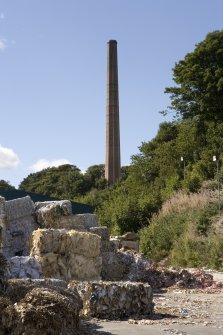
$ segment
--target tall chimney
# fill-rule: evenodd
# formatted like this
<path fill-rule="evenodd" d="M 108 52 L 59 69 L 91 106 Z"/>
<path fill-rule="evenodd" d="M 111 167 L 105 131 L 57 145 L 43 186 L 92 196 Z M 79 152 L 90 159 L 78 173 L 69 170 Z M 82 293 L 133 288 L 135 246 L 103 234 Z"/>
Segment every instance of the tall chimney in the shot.
<path fill-rule="evenodd" d="M 117 41 L 113 40 L 108 41 L 107 58 L 107 92 L 106 115 L 106 156 L 105 173 L 105 177 L 109 184 L 113 184 L 117 182 L 120 178 L 121 174 L 120 151 L 120 139 L 119 116 L 119 107 L 118 84 L 118 72 L 117 49 Z"/>

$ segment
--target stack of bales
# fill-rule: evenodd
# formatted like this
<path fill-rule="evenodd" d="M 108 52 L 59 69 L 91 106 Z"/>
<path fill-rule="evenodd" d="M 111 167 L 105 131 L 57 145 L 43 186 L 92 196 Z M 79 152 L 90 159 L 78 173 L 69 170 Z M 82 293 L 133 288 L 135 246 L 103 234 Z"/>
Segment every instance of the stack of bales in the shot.
<path fill-rule="evenodd" d="M 101 267 L 102 262 L 100 252 L 101 241 L 99 236 L 85 232 L 81 232 L 73 230 L 57 229 L 39 229 L 33 232 L 33 246 L 31 252 L 31 256 L 35 257 L 41 265 L 42 267 L 43 276 L 45 277 L 69 280 L 71 279 L 82 280 L 96 280 L 100 279 Z"/>

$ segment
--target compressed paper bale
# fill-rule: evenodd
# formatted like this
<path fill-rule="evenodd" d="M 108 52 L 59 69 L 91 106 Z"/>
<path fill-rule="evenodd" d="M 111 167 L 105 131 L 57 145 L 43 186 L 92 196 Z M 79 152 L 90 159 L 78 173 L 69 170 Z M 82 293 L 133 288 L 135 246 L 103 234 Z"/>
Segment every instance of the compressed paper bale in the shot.
<path fill-rule="evenodd" d="M 42 267 L 42 272 L 44 277 L 63 279 L 87 279 L 91 280 L 100 279 L 102 261 L 100 255 L 101 240 L 99 236 L 94 234 L 83 232 L 78 232 L 74 230 L 66 231 L 67 230 L 40 229 L 33 234 L 33 246 L 31 254 L 38 260 Z"/>
<path fill-rule="evenodd" d="M 74 215 L 74 216 L 77 223 L 83 226 L 88 230 L 93 227 L 97 227 L 98 226 L 98 222 L 97 215 L 95 214 L 78 214 Z"/>
<path fill-rule="evenodd" d="M 71 230 L 62 235 L 61 240 L 60 250 L 60 254 L 71 255 L 76 254 L 88 257 L 96 257 L 100 255 L 100 251 L 101 241 L 100 237 L 94 234 L 92 234 L 84 232 L 78 232 L 74 230 Z"/>
<path fill-rule="evenodd" d="M 109 236 L 110 238 L 109 231 L 108 227 L 104 226 L 99 226 L 101 227 L 91 227 L 89 230 L 89 232 L 97 235 L 100 236 L 102 241 L 109 241 Z"/>
<path fill-rule="evenodd" d="M 122 240 L 121 240 L 121 243 L 120 241 L 121 248 L 124 248 L 137 251 L 138 253 L 139 249 L 139 241 Z"/>
<path fill-rule="evenodd" d="M 110 242 L 112 242 L 115 246 L 116 250 L 120 249 L 120 244 L 121 240 L 117 238 L 110 238 Z"/>
<path fill-rule="evenodd" d="M 69 278 L 67 279 L 86 280 L 100 280 L 102 261 L 101 257 L 92 258 L 88 258 L 81 255 L 72 255 L 68 263 L 69 274 Z"/>
<path fill-rule="evenodd" d="M 60 292 L 67 289 L 67 284 L 65 281 L 61 280 L 46 278 L 48 279 L 9 279 L 7 282 L 5 293 L 4 292 L 5 297 L 9 298 L 12 303 L 15 303 L 21 300 L 29 292 L 34 288 L 38 287 L 41 288 L 50 288 L 59 292 Z"/>
<path fill-rule="evenodd" d="M 114 243 L 111 241 L 103 241 L 102 239 L 101 244 L 101 251 L 102 253 L 107 252 L 116 252 L 117 250 L 115 243 Z"/>
<path fill-rule="evenodd" d="M 83 307 L 82 314 L 89 317 L 96 317 L 110 319 L 119 319 L 131 316 L 139 317 L 138 316 L 152 314 L 154 305 L 152 301 L 153 297 L 151 288 L 148 284 L 124 282 L 101 282 L 69 282 L 69 288 L 71 289 L 76 287 L 83 301 Z"/>
<path fill-rule="evenodd" d="M 5 203 L 5 208 L 7 216 L 7 218 L 9 221 L 13 221 L 17 219 L 22 218 L 26 216 L 32 216 L 34 213 L 35 209 L 34 204 L 30 197 L 28 196 L 25 197 L 7 201 Z"/>
<path fill-rule="evenodd" d="M 87 231 L 87 228 L 84 227 L 81 222 L 77 221 L 75 215 L 71 215 L 67 216 L 61 216 L 57 223 L 58 228 L 73 229 L 79 231 Z M 55 227 L 56 229 L 56 226 Z"/>
<path fill-rule="evenodd" d="M 0 254 L 0 279 L 5 277 L 5 275 L 7 268 L 7 260 L 3 254 L 1 252 Z"/>
<path fill-rule="evenodd" d="M 43 256 L 38 258 L 38 259 L 42 266 L 43 276 L 45 277 L 61 279 L 70 280 L 70 279 L 83 280 L 100 280 L 101 268 L 102 262 L 101 257 L 97 257 L 91 258 L 80 255 L 75 254 L 68 257 L 53 254 L 50 253 Z"/>
<path fill-rule="evenodd" d="M 60 229 L 37 229 L 39 230 L 34 231 L 32 235 L 32 243 L 31 256 L 36 256 L 34 255 L 40 256 L 51 252 L 55 253 L 59 253 L 61 236 L 66 232 L 66 230 Z"/>
<path fill-rule="evenodd" d="M 29 278 L 38 279 L 41 277 L 42 271 L 40 263 L 33 257 L 25 256 L 17 256 L 9 259 L 8 260 L 8 270 L 9 274 L 8 275 L 12 278 Z"/>
<path fill-rule="evenodd" d="M 128 232 L 124 234 L 125 235 L 119 236 L 120 241 L 121 240 L 130 241 L 139 241 L 139 237 L 136 233 L 132 232 Z"/>
<path fill-rule="evenodd" d="M 25 297 L 15 304 L 6 308 L 3 313 L 3 327 L 12 335 L 58 335 L 75 335 L 79 334 L 79 312 L 81 307 L 80 300 L 77 296 L 67 292 L 60 292 L 47 288 L 34 288 L 24 296 Z"/>
<path fill-rule="evenodd" d="M 126 273 L 128 273 L 131 265 L 134 261 L 134 258 L 132 254 L 121 252 L 103 252 L 102 255 L 102 269 L 101 276 L 102 274 L 102 279 L 107 280 L 111 280 L 118 281 L 123 280 Z"/>
<path fill-rule="evenodd" d="M 4 335 L 6 334 L 3 324 L 3 316 L 4 310 L 8 307 L 12 305 L 11 301 L 7 298 L 3 297 L 0 296 L 0 335 Z"/>
<path fill-rule="evenodd" d="M 57 200 L 59 201 L 54 201 L 36 202 L 35 205 L 35 210 L 37 211 L 42 208 L 47 208 L 55 206 L 59 206 L 63 215 L 68 215 L 72 214 L 72 205 L 70 200 Z"/>
<path fill-rule="evenodd" d="M 26 197 L 12 200 L 1 203 L 0 218 L 0 226 L 2 227 L 1 231 L 2 249 L 3 254 L 7 257 L 20 256 L 25 256 L 29 254 L 30 249 L 29 240 L 31 236 L 33 231 L 37 228 L 37 224 L 34 215 L 34 204 L 29 196 Z"/>
<path fill-rule="evenodd" d="M 38 258 L 37 258 L 40 263 L 42 267 L 43 276 L 46 278 L 50 278 L 63 279 L 67 280 L 68 272 L 68 270 L 63 263 L 61 259 L 59 262 L 59 257 L 61 257 L 57 254 L 51 253 L 49 253 L 42 256 L 38 256 Z"/>
<path fill-rule="evenodd" d="M 72 209 L 71 202 L 68 200 L 65 200 L 61 201 L 56 201 L 40 202 L 36 203 L 36 216 L 38 224 L 43 228 L 64 228 L 61 225 L 60 219 L 63 217 L 71 216 L 72 214 Z"/>

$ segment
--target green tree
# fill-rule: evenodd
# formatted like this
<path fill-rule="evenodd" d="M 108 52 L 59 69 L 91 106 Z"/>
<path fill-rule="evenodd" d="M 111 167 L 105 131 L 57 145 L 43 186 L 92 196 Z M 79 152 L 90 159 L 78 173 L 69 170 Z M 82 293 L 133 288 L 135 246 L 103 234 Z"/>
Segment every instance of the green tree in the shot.
<path fill-rule="evenodd" d="M 14 190 L 15 188 L 15 187 L 11 185 L 8 181 L 2 180 L 0 180 L 0 190 L 3 191 L 7 191 Z"/>
<path fill-rule="evenodd" d="M 171 103 L 170 109 L 174 110 L 177 115 L 185 119 L 195 119 L 198 121 L 208 120 L 223 121 L 223 30 L 210 33 L 206 36 L 205 40 L 197 44 L 194 51 L 186 55 L 184 59 L 178 62 L 173 69 L 173 79 L 177 85 L 177 86 L 166 88 L 165 93 L 170 93 Z"/>
<path fill-rule="evenodd" d="M 103 164 L 98 164 L 100 165 L 95 165 L 91 166 L 87 169 L 85 174 L 84 177 L 89 184 L 89 191 L 93 188 L 99 189 L 103 189 L 107 186 L 107 182 L 105 178 L 105 165 Z"/>
<path fill-rule="evenodd" d="M 67 164 L 58 167 L 54 167 L 45 169 L 39 172 L 33 173 L 24 179 L 19 186 L 21 190 L 48 195 L 53 197 L 73 199 L 77 196 L 85 194 L 88 190 L 89 186 L 86 180 L 80 170 L 76 166 Z"/>

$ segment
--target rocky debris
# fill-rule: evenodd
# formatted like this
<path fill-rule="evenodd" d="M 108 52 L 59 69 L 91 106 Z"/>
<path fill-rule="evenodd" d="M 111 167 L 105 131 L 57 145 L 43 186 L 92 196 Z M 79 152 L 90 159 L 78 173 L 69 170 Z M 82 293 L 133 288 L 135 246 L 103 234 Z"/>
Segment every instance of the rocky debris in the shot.
<path fill-rule="evenodd" d="M 130 316 L 148 315 L 153 312 L 152 291 L 151 287 L 147 284 L 142 283 L 124 282 L 103 282 L 101 281 L 97 282 L 69 282 L 69 289 L 76 288 L 83 302 L 83 306 L 82 315 L 90 317 L 96 317 L 104 319 L 121 319 Z"/>
<path fill-rule="evenodd" d="M 8 259 L 8 277 L 13 278 L 30 278 L 37 279 L 41 278 L 42 272 L 41 266 L 39 262 L 33 257 L 26 256 L 22 256 L 20 257 L 16 256 Z"/>
<path fill-rule="evenodd" d="M 61 292 L 48 288 L 34 288 L 27 292 L 25 296 L 16 303 L 7 305 L 6 300 L 3 310 L 1 311 L 0 324 L 2 329 L 1 330 L 3 334 L 19 335 L 23 334 L 24 335 L 50 335 L 48 334 L 57 335 L 75 335 L 79 334 L 79 312 L 82 306 L 79 297 L 65 291 Z"/>
<path fill-rule="evenodd" d="M 63 229 L 37 229 L 33 234 L 33 238 L 31 254 L 34 257 L 38 260 L 42 267 L 43 275 L 45 277 L 69 280 L 71 279 L 82 280 L 96 280 L 100 279 L 102 261 L 100 253 L 101 241 L 100 237 L 94 234 L 72 230 L 67 231 Z"/>
<path fill-rule="evenodd" d="M 7 201 L 3 198 L 0 199 L 0 223 L 1 229 L 0 240 L 2 252 L 6 257 L 21 256 L 29 254 L 29 241 L 32 233 L 37 227 L 34 214 L 35 210 L 34 204 L 29 196 L 13 200 Z"/>

